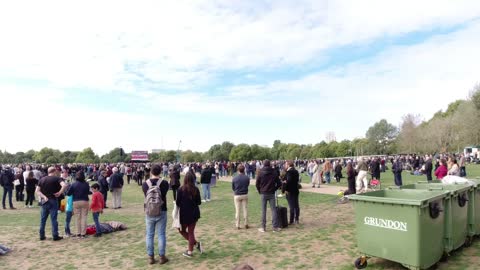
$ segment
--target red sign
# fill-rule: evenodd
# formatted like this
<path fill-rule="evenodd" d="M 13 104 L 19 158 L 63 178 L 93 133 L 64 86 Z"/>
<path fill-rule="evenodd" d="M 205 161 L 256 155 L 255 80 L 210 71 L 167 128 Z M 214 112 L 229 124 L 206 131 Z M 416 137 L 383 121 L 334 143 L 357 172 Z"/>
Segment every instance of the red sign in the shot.
<path fill-rule="evenodd" d="M 131 156 L 131 160 L 134 161 L 148 161 L 149 157 L 148 156 L 148 151 L 132 151 Z"/>

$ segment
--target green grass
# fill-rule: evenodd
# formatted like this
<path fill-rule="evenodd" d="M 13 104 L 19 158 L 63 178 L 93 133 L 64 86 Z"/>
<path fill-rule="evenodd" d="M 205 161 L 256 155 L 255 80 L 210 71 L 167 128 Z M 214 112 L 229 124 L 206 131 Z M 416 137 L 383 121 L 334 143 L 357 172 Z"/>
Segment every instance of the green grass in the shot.
<path fill-rule="evenodd" d="M 354 212 L 351 204 L 338 205 L 333 203 L 335 196 L 302 192 L 300 197 L 301 215 L 299 226 L 290 227 L 278 234 L 271 233 L 271 225 L 268 232 L 263 234 L 257 231 L 260 221 L 260 199 L 254 187 L 250 187 L 249 202 L 249 222 L 252 228 L 248 230 L 235 230 L 234 225 L 234 206 L 230 183 L 222 182 L 212 189 L 212 201 L 201 205 L 201 217 L 196 229 L 196 237 L 203 242 L 206 251 L 203 255 L 195 254 L 193 259 L 184 258 L 181 254 L 187 247 L 187 243 L 171 226 L 172 195 L 168 193 L 169 219 L 167 234 L 167 255 L 171 261 L 161 269 L 232 269 L 236 264 L 249 263 L 257 269 L 352 269 L 352 263 L 360 254 L 356 247 Z M 17 211 L 0 210 L 0 242 L 15 249 L 10 255 L 0 257 L 0 269 L 152 269 L 160 267 L 147 265 L 144 235 L 143 195 L 136 184 L 126 185 L 123 195 L 123 208 L 119 210 L 106 209 L 100 221 L 115 220 L 128 224 L 128 230 L 107 235 L 99 239 L 91 237 L 84 240 L 67 239 L 59 242 L 45 241 L 38 241 L 39 208 L 25 209 L 20 203 L 16 203 Z M 474 269 L 479 265 L 480 239 L 471 246 L 453 254 L 448 262 L 439 264 L 438 269 Z M 368 269 L 403 269 L 401 265 L 378 258 L 371 258 Z M 425 180 L 425 176 L 414 176 L 403 172 L 404 184 Z M 393 176 L 390 170 L 381 176 L 383 187 L 393 185 Z M 467 166 L 467 173 L 473 178 L 480 175 L 480 165 Z M 62 233 L 65 215 L 59 214 L 59 229 Z M 286 206 L 286 199 L 280 198 L 280 204 Z M 333 185 L 346 185 L 345 177 L 340 184 L 333 183 Z M 267 222 L 271 222 L 271 213 L 267 213 Z M 47 223 L 47 236 L 51 230 Z M 308 176 L 303 176 L 303 181 L 307 182 Z M 89 224 L 94 223 L 89 214 Z"/>

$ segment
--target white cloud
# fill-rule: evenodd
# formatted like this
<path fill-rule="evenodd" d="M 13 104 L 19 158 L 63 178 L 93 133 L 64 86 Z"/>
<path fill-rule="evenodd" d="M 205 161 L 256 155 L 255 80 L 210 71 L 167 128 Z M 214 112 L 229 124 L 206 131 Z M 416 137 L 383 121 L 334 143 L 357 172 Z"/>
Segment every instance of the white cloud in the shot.
<path fill-rule="evenodd" d="M 29 133 L 2 133 L 2 142 L 10 142 L 5 148 L 24 150 L 38 147 L 38 143 L 62 149 L 80 150 L 91 145 L 101 153 L 118 146 L 134 149 L 160 148 L 160 136 L 165 148 L 176 149 L 179 138 L 183 138 L 183 147 L 204 150 L 213 144 L 225 140 L 266 144 L 279 137 L 298 142 L 316 142 L 322 139 L 326 131 L 335 130 L 339 139 L 362 136 L 369 125 L 383 117 L 395 124 L 404 113 L 420 113 L 427 117 L 456 98 L 464 98 L 473 84 L 478 82 L 480 35 L 480 1 L 312 1 L 151 1 L 84 1 L 75 3 L 62 1 L 13 1 L 0 3 L 0 92 L 9 100 L 20 100 L 26 109 L 18 109 L 13 103 L 0 107 L 1 115 L 18 114 L 18 119 L 36 119 L 29 122 L 32 129 L 41 132 L 33 138 Z M 329 59 L 328 51 L 347 45 L 364 47 L 373 42 L 413 32 L 455 27 L 462 23 L 466 28 L 453 34 L 435 37 L 417 45 L 390 47 L 370 58 L 287 79 L 260 78 L 263 72 L 297 69 Z M 86 103 L 68 107 L 62 103 L 69 97 L 70 88 L 116 93 L 133 106 L 147 106 L 144 111 L 133 113 L 115 111 L 106 104 L 104 109 L 92 109 Z M 216 86 L 223 73 L 237 73 L 253 81 L 250 86 L 233 82 L 223 82 L 226 86 Z M 198 118 L 205 120 L 211 126 L 194 133 L 187 127 Z M 215 116 L 232 117 L 232 124 L 223 128 L 215 125 Z M 171 128 L 167 125 L 179 121 L 170 112 L 183 114 L 192 119 Z M 45 132 L 45 122 L 53 118 L 61 126 L 54 128 L 55 132 Z M 278 123 L 284 118 L 299 127 L 284 129 Z M 42 86 L 19 86 L 26 80 L 43 81 Z M 246 129 L 234 125 L 247 118 Z M 163 123 L 143 133 L 155 121 Z M 249 130 L 237 132 L 237 128 Z M 267 123 L 276 120 L 272 126 Z"/>
<path fill-rule="evenodd" d="M 339 1 L 265 1 L 177 1 L 173 2 L 155 1 L 104 1 L 84 1 L 75 3 L 60 1 L 21 1 L 0 3 L 0 24 L 5 26 L 0 31 L 4 40 L 0 46 L 0 70 L 3 74 L 18 77 L 45 79 L 59 86 L 76 86 L 96 88 L 122 88 L 131 77 L 124 69 L 124 65 L 132 62 L 144 64 L 137 68 L 145 77 L 166 87 L 185 89 L 194 86 L 203 86 L 215 79 L 218 73 L 243 69 L 273 69 L 279 67 L 305 64 L 322 58 L 326 49 L 342 45 L 367 43 L 377 38 L 466 22 L 480 15 L 480 2 L 474 1 Z"/>

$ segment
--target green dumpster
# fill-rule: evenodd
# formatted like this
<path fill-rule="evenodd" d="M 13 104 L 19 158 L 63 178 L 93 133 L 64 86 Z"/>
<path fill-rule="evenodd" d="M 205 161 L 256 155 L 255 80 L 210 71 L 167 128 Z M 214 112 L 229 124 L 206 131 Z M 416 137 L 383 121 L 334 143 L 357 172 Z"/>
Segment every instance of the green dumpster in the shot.
<path fill-rule="evenodd" d="M 400 188 L 403 190 L 409 189 L 420 190 L 426 190 L 439 189 L 451 191 L 450 194 L 451 198 L 445 209 L 445 223 L 446 227 L 445 234 L 445 251 L 448 253 L 461 247 L 465 244 L 468 246 L 471 242 L 471 238 L 469 235 L 469 222 L 468 217 L 469 205 L 468 201 L 469 199 L 469 195 L 473 191 L 473 187 L 469 184 L 451 184 L 429 183 L 420 183 L 405 185 Z"/>
<path fill-rule="evenodd" d="M 480 235 L 480 180 L 473 180 L 469 179 L 470 181 L 474 182 L 472 195 L 474 195 L 470 197 L 470 205 L 473 207 L 469 207 L 469 220 L 471 220 L 471 235 Z"/>
<path fill-rule="evenodd" d="M 445 228 L 443 211 L 449 198 L 449 191 L 399 190 L 380 190 L 362 194 L 350 195 L 349 198 L 353 203 L 355 214 L 357 242 L 358 248 L 363 255 L 355 261 L 355 267 L 361 269 L 366 267 L 368 257 L 378 257 L 397 262 L 411 269 L 426 269 L 438 262 L 444 254 L 443 239 Z"/>

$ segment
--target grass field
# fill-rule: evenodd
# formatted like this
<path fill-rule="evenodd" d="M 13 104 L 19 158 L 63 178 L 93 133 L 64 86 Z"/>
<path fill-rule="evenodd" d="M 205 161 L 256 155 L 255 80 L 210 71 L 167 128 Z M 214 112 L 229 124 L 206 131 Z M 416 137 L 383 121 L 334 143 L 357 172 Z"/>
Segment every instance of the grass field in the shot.
<path fill-rule="evenodd" d="M 110 234 L 98 239 L 91 237 L 81 240 L 68 239 L 58 242 L 51 241 L 49 221 L 47 223 L 47 241 L 38 241 L 39 208 L 25 209 L 22 204 L 16 203 L 17 210 L 0 210 L 0 243 L 15 249 L 8 256 L 0 256 L 0 269 L 157 269 L 230 269 L 241 263 L 248 263 L 256 269 L 353 269 L 353 262 L 360 254 L 356 247 L 354 215 L 351 204 L 337 205 L 334 196 L 302 192 L 300 196 L 301 217 L 299 225 L 288 228 L 279 233 L 273 233 L 270 225 L 266 234 L 257 231 L 260 221 L 260 199 L 254 187 L 250 186 L 249 203 L 249 216 L 251 229 L 234 229 L 234 205 L 229 182 L 221 182 L 212 189 L 212 202 L 201 204 L 201 216 L 196 231 L 197 238 L 203 243 L 206 251 L 201 255 L 195 252 L 193 259 L 186 258 L 181 255 L 188 243 L 171 227 L 172 194 L 168 194 L 169 217 L 167 233 L 167 255 L 171 261 L 165 265 L 148 265 L 145 247 L 144 230 L 143 195 L 136 184 L 126 185 L 123 194 L 123 208 L 119 210 L 106 209 L 101 221 L 113 220 L 120 221 L 128 225 L 128 230 Z M 480 238 L 472 246 L 454 253 L 446 263 L 440 263 L 437 269 L 478 269 L 480 262 Z M 372 258 L 367 269 L 404 269 L 400 264 L 376 258 Z M 404 184 L 425 180 L 425 176 L 412 176 L 405 172 L 403 176 Z M 382 175 L 382 187 L 393 185 L 393 176 L 390 170 Z M 466 168 L 470 177 L 480 176 L 480 165 L 473 165 Z M 59 215 L 59 231 L 63 233 L 64 213 Z M 280 204 L 287 206 L 286 200 L 281 197 Z M 271 214 L 267 212 L 267 222 L 271 221 Z M 94 223 L 89 213 L 89 224 Z M 303 176 L 304 182 L 308 181 L 308 176 Z M 345 185 L 345 178 L 340 185 Z"/>

